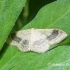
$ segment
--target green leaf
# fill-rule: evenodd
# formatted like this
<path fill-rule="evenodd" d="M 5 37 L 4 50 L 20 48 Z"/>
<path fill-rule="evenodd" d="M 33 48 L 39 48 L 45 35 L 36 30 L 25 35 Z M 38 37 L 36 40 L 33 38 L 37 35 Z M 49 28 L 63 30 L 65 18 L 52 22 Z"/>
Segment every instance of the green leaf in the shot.
<path fill-rule="evenodd" d="M 8 38 L 8 34 L 9 34 L 17 19 L 19 15 L 22 10 L 23 7 L 25 3 L 25 0 L 20 0 L 20 3 L 19 0 L 0 0 L 0 51 L 3 45 L 6 40 L 7 36 Z"/>
<path fill-rule="evenodd" d="M 41 54 L 32 52 L 27 52 L 25 53 L 18 51 L 19 50 L 15 47 L 13 47 L 8 45 L 3 47 L 6 48 L 6 49 L 0 57 L 1 58 L 0 61 L 0 70 L 62 70 L 60 69 L 64 70 L 68 70 L 70 69 L 69 65 L 70 67 L 70 45 L 68 46 L 66 46 L 62 45 L 54 48 L 50 50 L 45 53 Z M 64 0 L 63 2 L 61 1 L 57 1 L 47 5 L 42 8 L 41 9 L 36 16 L 29 24 L 24 27 L 23 28 L 23 29 L 27 29 L 32 27 L 35 28 L 56 28 L 64 30 L 68 35 L 69 38 L 70 34 L 70 26 L 69 28 L 70 24 L 70 1 L 68 0 Z M 31 23 L 31 27 L 30 25 Z"/>

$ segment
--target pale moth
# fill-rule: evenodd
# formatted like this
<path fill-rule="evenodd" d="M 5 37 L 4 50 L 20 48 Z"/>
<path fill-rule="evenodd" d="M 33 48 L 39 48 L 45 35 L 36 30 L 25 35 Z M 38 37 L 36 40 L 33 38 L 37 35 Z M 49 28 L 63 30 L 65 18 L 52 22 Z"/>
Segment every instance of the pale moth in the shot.
<path fill-rule="evenodd" d="M 40 53 L 43 53 L 47 51 L 51 45 L 53 45 L 59 43 L 64 39 L 67 37 L 66 31 L 65 33 L 64 31 L 57 29 L 37 29 L 31 28 L 33 29 L 21 30 L 11 34 L 9 37 L 10 37 L 10 42 L 8 39 L 8 43 L 11 45 L 15 46 L 22 52 L 32 51 Z"/>

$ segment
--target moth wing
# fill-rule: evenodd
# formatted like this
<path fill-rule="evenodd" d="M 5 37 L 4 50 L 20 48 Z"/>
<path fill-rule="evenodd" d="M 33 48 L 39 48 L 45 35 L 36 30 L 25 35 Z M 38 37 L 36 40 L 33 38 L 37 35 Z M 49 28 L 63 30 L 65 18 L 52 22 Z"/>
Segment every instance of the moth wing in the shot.
<path fill-rule="evenodd" d="M 40 33 L 45 35 L 46 37 L 46 39 L 50 45 L 56 44 L 60 42 L 67 37 L 67 33 L 62 30 L 58 29 L 37 29 L 38 33 L 39 31 Z"/>
<path fill-rule="evenodd" d="M 35 41 L 32 46 L 31 48 L 31 52 L 32 51 L 40 53 L 43 53 L 47 51 L 47 49 L 48 51 L 50 46 L 48 42 L 47 44 L 47 41 L 41 40 L 39 41 Z"/>
<path fill-rule="evenodd" d="M 31 33 L 30 30 L 21 30 L 14 33 L 12 33 L 9 37 L 7 41 L 10 45 L 18 47 L 19 50 L 23 52 L 29 51 L 30 50 L 29 46 L 30 34 Z"/>

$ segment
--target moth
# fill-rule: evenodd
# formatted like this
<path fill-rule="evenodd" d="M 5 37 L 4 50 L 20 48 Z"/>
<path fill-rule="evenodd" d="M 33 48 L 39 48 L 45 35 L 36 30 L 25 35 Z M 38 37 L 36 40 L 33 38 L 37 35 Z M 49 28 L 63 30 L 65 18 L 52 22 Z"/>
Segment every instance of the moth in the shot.
<path fill-rule="evenodd" d="M 15 46 L 22 52 L 32 51 L 40 53 L 43 53 L 47 51 L 51 45 L 53 45 L 59 43 L 64 39 L 67 37 L 67 33 L 59 29 L 37 29 L 31 28 L 33 29 L 21 30 L 11 34 L 9 37 L 8 42 L 9 44 Z"/>

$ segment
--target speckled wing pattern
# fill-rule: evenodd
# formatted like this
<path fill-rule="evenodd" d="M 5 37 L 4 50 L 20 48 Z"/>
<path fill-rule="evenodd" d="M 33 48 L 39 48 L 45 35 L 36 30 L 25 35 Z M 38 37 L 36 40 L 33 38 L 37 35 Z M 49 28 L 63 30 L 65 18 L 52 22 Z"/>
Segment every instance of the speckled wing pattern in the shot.
<path fill-rule="evenodd" d="M 32 28 L 32 29 L 25 30 L 21 30 L 11 34 L 10 36 L 11 40 L 10 42 L 9 40 L 9 44 L 14 46 L 18 47 L 19 50 L 23 52 L 30 51 L 38 52 L 39 53 L 43 53 L 47 51 L 49 49 L 50 45 L 53 45 L 59 43 L 64 39 L 67 37 L 66 31 L 65 33 L 64 31 L 57 29 L 36 29 Z"/>

